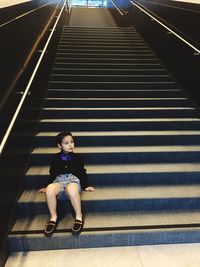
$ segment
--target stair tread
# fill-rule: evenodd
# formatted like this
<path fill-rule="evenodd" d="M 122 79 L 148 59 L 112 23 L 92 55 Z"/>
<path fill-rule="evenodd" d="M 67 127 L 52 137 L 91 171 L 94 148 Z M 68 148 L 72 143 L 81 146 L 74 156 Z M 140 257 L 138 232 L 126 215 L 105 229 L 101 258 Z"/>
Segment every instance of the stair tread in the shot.
<path fill-rule="evenodd" d="M 44 107 L 43 110 L 47 111 L 49 110 L 60 111 L 64 110 L 69 111 L 91 111 L 100 111 L 104 110 L 109 111 L 111 110 L 116 111 L 120 110 L 123 111 L 131 110 L 135 111 L 140 110 L 144 111 L 159 110 L 196 110 L 194 109 L 196 108 L 187 106 L 185 107 L 173 107 L 175 106 L 169 107 L 163 107 L 159 106 L 153 107 L 116 107 L 82 107 L 78 106 L 80 107 Z M 33 110 L 35 108 L 31 109 Z M 37 109 L 37 108 L 35 109 L 36 111 Z"/>
<path fill-rule="evenodd" d="M 104 136 L 102 137 L 109 136 L 154 136 L 176 136 L 195 135 L 200 135 L 200 131 L 198 130 L 187 130 L 189 131 L 183 130 L 165 131 L 161 131 L 157 130 L 159 131 L 108 131 L 110 132 L 102 131 L 79 131 L 81 132 L 74 131 L 73 134 L 74 137 L 83 136 L 92 136 L 90 137 L 97 136 Z M 54 137 L 59 133 L 55 132 L 41 132 L 37 133 L 36 137 Z"/>
<path fill-rule="evenodd" d="M 41 122 L 46 122 L 44 123 L 51 122 L 58 122 L 56 123 L 63 122 L 103 122 L 122 122 L 120 123 L 127 122 L 167 122 L 200 122 L 200 119 L 198 118 L 132 118 L 109 118 L 98 118 L 94 119 L 88 118 L 80 118 L 78 119 L 41 119 L 40 123 Z"/>
<path fill-rule="evenodd" d="M 146 186 L 127 186 L 119 187 L 121 186 L 110 187 L 112 186 L 106 187 L 96 187 L 95 192 L 82 192 L 82 201 L 110 201 L 129 200 L 133 200 L 156 199 L 168 199 L 191 198 L 191 199 L 195 198 L 199 198 L 200 194 L 200 185 L 195 184 L 195 185 L 164 185 L 158 186 L 160 185 Z M 19 203 L 46 203 L 46 199 L 44 194 L 40 193 L 36 190 L 25 190 L 22 194 L 19 200 Z"/>
<path fill-rule="evenodd" d="M 167 211 L 157 212 L 134 212 L 108 213 L 87 213 L 85 216 L 85 220 L 84 229 L 87 231 L 88 228 L 98 228 L 104 230 L 103 228 L 116 227 L 116 228 L 123 227 L 145 226 L 166 225 L 194 224 L 199 224 L 200 220 L 200 210 L 190 211 L 180 211 L 182 210 L 174 212 Z M 18 219 L 13 227 L 11 234 L 15 231 L 31 231 L 44 230 L 45 226 L 49 219 L 49 215 L 37 215 L 33 217 L 24 218 L 24 217 Z M 74 219 L 71 214 L 67 214 L 58 224 L 57 229 L 62 230 L 71 229 Z"/>
<path fill-rule="evenodd" d="M 180 145 L 164 146 L 159 145 L 161 146 L 110 146 L 112 147 L 107 146 L 103 147 L 101 146 L 83 147 L 79 147 L 75 149 L 75 152 L 80 153 L 116 153 L 137 152 L 139 153 L 156 152 L 162 153 L 167 152 L 185 152 L 200 151 L 200 145 Z M 33 150 L 32 154 L 51 154 L 59 152 L 58 148 L 54 147 L 44 147 L 46 148 L 40 147 L 38 147 Z"/>
<path fill-rule="evenodd" d="M 102 164 L 94 165 L 85 165 L 88 174 L 108 174 L 121 173 L 119 174 L 127 173 L 131 174 L 138 173 L 173 173 L 182 172 L 180 173 L 187 172 L 200 172 L 200 163 L 157 163 L 155 164 L 115 164 L 109 165 L 111 164 L 101 165 Z M 28 171 L 26 175 L 28 176 L 37 175 L 49 175 L 49 166 L 31 166 Z"/>

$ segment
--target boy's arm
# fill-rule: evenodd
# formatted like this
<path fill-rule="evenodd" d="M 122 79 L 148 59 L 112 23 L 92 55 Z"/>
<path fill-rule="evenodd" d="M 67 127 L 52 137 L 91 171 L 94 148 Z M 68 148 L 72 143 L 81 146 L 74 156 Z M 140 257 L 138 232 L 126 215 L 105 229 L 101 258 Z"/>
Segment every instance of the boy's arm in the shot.
<path fill-rule="evenodd" d="M 53 182 L 53 181 L 57 175 L 57 171 L 58 165 L 59 164 L 58 161 L 58 155 L 56 154 L 55 153 L 52 157 L 50 164 L 49 173 L 49 179 L 47 185 Z"/>
<path fill-rule="evenodd" d="M 96 190 L 91 186 L 88 186 L 88 182 L 86 169 L 85 169 L 84 165 L 84 161 L 82 157 L 80 156 L 79 160 L 79 164 L 81 172 L 80 177 L 80 181 L 82 189 L 88 192 L 92 192 Z"/>
<path fill-rule="evenodd" d="M 45 187 L 39 189 L 38 192 L 43 193 L 47 192 L 46 191 L 46 187 L 49 186 L 47 185 L 53 182 L 55 175 L 56 159 L 55 155 L 53 155 L 51 160 L 49 172 L 49 178 L 45 186 Z"/>

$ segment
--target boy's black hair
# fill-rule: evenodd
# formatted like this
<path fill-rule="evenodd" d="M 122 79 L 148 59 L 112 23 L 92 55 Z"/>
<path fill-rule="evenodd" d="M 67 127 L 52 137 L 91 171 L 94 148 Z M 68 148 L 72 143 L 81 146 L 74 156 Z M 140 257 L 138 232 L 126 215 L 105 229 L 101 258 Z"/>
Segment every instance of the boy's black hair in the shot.
<path fill-rule="evenodd" d="M 61 146 L 62 141 L 66 136 L 70 136 L 73 137 L 71 132 L 69 131 L 62 131 L 64 132 L 60 132 L 56 137 L 56 141 L 58 145 L 59 143 Z"/>

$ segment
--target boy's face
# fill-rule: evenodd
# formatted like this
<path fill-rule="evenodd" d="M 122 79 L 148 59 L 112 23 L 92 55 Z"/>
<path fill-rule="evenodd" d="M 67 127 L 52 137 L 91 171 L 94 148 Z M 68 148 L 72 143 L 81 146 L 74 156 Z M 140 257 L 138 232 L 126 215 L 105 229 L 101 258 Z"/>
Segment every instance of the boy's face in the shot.
<path fill-rule="evenodd" d="M 64 137 L 61 143 L 62 144 L 58 144 L 58 148 L 62 150 L 64 153 L 68 153 L 73 152 L 74 148 L 74 141 L 72 137 L 73 136 L 67 135 L 69 136 Z"/>

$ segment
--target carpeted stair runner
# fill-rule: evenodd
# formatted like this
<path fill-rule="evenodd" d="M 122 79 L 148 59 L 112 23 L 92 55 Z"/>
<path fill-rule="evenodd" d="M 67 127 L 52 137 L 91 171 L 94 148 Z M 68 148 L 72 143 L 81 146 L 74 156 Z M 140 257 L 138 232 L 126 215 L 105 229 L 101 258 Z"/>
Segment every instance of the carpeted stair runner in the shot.
<path fill-rule="evenodd" d="M 18 218 L 9 237 L 11 251 L 20 251 L 54 249 L 136 245 L 196 242 L 200 242 L 200 185 L 199 181 L 200 171 L 200 121 L 198 112 L 193 103 L 137 32 L 134 28 L 120 28 L 64 27 L 51 76 L 37 135 L 35 139 L 35 147 L 32 153 L 32 164 L 25 177 L 25 189 L 18 203 Z M 59 212 L 61 219 L 55 234 L 50 238 L 44 237 L 43 230 L 49 218 L 45 197 L 36 190 L 43 186 L 48 178 L 49 162 L 52 153 L 56 153 L 55 138 L 56 134 L 64 130 L 71 130 L 75 137 L 76 145 L 76 151 L 84 155 L 89 181 L 97 190 L 93 193 L 83 192 L 82 203 L 85 216 L 85 228 L 79 237 L 73 237 L 70 231 L 73 221 L 69 203 L 60 203 Z"/>

